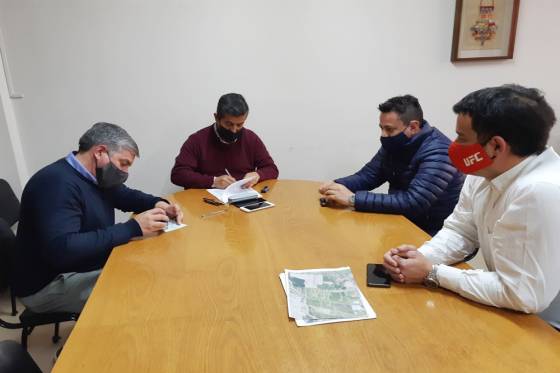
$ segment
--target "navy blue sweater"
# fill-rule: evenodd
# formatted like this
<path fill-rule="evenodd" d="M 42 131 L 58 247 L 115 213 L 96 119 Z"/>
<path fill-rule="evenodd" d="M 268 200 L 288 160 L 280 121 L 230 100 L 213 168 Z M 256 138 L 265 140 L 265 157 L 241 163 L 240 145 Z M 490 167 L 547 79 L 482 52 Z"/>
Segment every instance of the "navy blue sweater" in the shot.
<path fill-rule="evenodd" d="M 133 237 L 143 235 L 139 225 L 133 218 L 125 223 L 115 224 L 114 209 L 138 213 L 152 208 L 161 199 L 123 186 L 103 190 L 75 170 L 64 158 L 41 169 L 29 180 L 22 194 L 20 217 L 16 242 L 17 248 L 12 269 L 12 284 L 16 295 L 22 297 L 34 294 L 48 284 L 59 274 L 69 272 L 86 272 L 102 268 L 106 261 L 113 247 L 126 243 Z"/>
<path fill-rule="evenodd" d="M 451 141 L 441 132 L 424 121 L 422 129 L 418 134 L 411 138 L 402 150 L 396 154 L 389 153 L 384 148 L 380 149 L 370 162 L 354 175 L 335 180 L 335 182 L 342 184 L 355 193 L 355 210 L 361 211 L 396 214 L 402 214 L 430 235 L 434 235 L 442 226 L 445 219 L 453 210 L 457 202 L 465 177 L 452 165 L 448 155 L 448 148 Z M 370 191 L 389 181 L 389 194 L 375 193 Z"/>

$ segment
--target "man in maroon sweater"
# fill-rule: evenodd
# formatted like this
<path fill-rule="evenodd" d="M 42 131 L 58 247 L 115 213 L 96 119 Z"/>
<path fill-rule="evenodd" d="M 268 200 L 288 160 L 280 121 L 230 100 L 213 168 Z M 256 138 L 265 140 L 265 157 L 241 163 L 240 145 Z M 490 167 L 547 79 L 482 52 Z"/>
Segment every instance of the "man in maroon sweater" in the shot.
<path fill-rule="evenodd" d="M 249 111 L 248 105 L 242 95 L 234 93 L 222 95 L 218 103 L 217 111 L 214 115 L 215 123 L 190 135 L 180 150 L 171 173 L 171 181 L 175 184 L 186 188 L 225 188 L 237 180 L 253 177 L 253 181 L 246 186 L 250 187 L 260 181 L 277 178 L 279 173 L 277 168 L 263 143 L 255 133 L 244 127 Z"/>

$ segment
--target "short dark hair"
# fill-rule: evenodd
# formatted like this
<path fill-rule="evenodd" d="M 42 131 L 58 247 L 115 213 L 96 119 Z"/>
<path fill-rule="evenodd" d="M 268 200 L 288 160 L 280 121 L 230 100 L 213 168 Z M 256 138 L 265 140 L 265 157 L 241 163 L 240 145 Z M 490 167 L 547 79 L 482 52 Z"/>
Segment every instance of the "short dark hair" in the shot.
<path fill-rule="evenodd" d="M 379 104 L 378 109 L 383 113 L 394 112 L 398 114 L 401 121 L 407 126 L 412 120 L 416 120 L 420 122 L 421 126 L 423 122 L 423 111 L 421 107 L 417 98 L 411 95 L 406 95 L 393 97 L 384 102 Z"/>
<path fill-rule="evenodd" d="M 218 102 L 217 111 L 216 111 L 218 119 L 222 118 L 226 115 L 228 115 L 236 117 L 244 115 L 248 113 L 249 108 L 244 98 L 241 94 L 233 93 L 229 93 L 221 96 Z"/>
<path fill-rule="evenodd" d="M 452 107 L 456 114 L 470 115 L 472 122 L 472 128 L 477 134 L 478 141 L 483 144 L 488 141 L 494 136 L 501 136 L 510 145 L 512 153 L 519 156 L 527 156 L 533 154 L 538 154 L 545 150 L 550 131 L 556 120 L 554 111 L 546 101 L 542 92 L 536 89 L 513 84 L 481 89 L 469 94 Z"/>
<path fill-rule="evenodd" d="M 94 146 L 97 145 L 106 145 L 109 151 L 118 152 L 125 148 L 135 154 L 134 155 L 139 157 L 139 149 L 133 138 L 124 129 L 117 125 L 104 122 L 97 122 L 81 136 L 79 140 L 79 152 L 86 152 Z"/>

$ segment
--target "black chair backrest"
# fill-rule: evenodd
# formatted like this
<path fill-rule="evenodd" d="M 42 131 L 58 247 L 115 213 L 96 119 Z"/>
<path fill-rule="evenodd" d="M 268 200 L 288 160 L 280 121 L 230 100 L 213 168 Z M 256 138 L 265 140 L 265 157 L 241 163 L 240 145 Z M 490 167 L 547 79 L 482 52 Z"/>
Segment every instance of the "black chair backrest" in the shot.
<path fill-rule="evenodd" d="M 3 179 L 0 179 L 0 217 L 2 218 L 11 226 L 16 223 L 19 219 L 20 202 L 7 181 Z"/>
<path fill-rule="evenodd" d="M 0 290 L 5 288 L 9 284 L 9 280 L 8 276 L 12 258 L 15 248 L 15 236 L 10 226 L 3 218 L 0 218 Z"/>
<path fill-rule="evenodd" d="M 29 354 L 19 343 L 11 340 L 8 340 L 0 342 L 0 373 L 41 373 L 40 369 Z"/>

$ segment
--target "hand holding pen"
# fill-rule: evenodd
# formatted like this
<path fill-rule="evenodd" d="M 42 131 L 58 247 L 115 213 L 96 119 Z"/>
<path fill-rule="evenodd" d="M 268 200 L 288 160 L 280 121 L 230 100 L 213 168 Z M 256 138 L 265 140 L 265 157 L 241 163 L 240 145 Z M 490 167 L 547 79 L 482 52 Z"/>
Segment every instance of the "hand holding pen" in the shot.
<path fill-rule="evenodd" d="M 235 177 L 234 179 L 226 168 L 225 170 L 226 174 L 223 175 L 218 177 L 214 177 L 214 181 L 212 185 L 213 188 L 225 189 L 226 188 L 231 184 L 235 182 L 236 181 Z"/>

